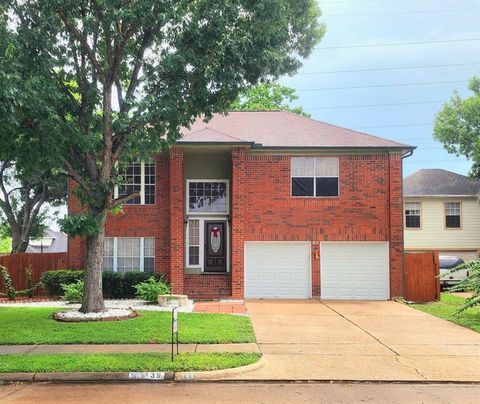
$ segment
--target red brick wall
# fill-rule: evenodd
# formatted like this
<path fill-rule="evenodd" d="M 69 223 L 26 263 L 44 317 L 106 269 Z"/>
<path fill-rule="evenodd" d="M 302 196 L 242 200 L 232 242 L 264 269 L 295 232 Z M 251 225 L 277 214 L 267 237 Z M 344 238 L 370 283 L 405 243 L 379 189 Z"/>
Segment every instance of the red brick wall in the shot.
<path fill-rule="evenodd" d="M 235 202 L 239 188 L 244 193 L 241 204 L 236 210 L 243 210 L 241 220 L 245 241 L 390 241 L 391 265 L 391 296 L 398 296 L 402 295 L 402 239 L 401 235 L 402 223 L 401 190 L 401 161 L 399 156 L 377 155 L 340 156 L 340 196 L 336 198 L 291 198 L 290 193 L 290 157 L 282 155 L 247 155 L 240 185 L 235 188 L 235 177 L 233 177 L 232 198 L 233 207 L 232 220 L 235 221 Z M 243 284 L 243 244 L 235 246 L 234 234 L 232 259 L 234 268 L 233 275 L 233 294 L 235 294 L 236 276 L 240 276 Z M 318 296 L 320 289 L 320 262 L 312 256 L 312 287 L 314 296 Z M 233 155 L 234 162 L 233 167 L 238 166 Z M 313 244 L 312 249 L 319 247 Z"/>
<path fill-rule="evenodd" d="M 184 248 L 185 244 L 184 233 L 185 226 L 184 219 L 185 201 L 184 196 L 185 182 L 184 178 L 183 149 L 179 147 L 175 147 L 170 150 L 170 197 L 169 201 L 170 217 L 170 273 L 172 289 L 174 293 L 180 294 L 184 293 L 184 272 L 185 268 L 184 259 Z"/>
<path fill-rule="evenodd" d="M 230 274 L 225 275 L 213 274 L 191 274 L 185 275 L 184 282 L 184 293 L 188 295 L 189 297 L 197 299 L 209 299 L 228 298 L 232 296 L 231 292 L 232 288 L 231 280 L 232 278 Z"/>
<path fill-rule="evenodd" d="M 115 216 L 111 215 L 108 216 L 106 226 L 106 237 L 155 237 L 155 271 L 166 273 L 168 279 L 170 272 L 170 247 L 169 237 L 170 231 L 169 204 L 170 200 L 169 161 L 168 155 L 165 154 L 155 157 L 156 169 L 156 187 L 155 191 L 156 203 L 153 205 L 124 205 L 123 212 Z M 85 244 L 84 239 L 78 237 L 69 241 L 69 268 L 83 268 L 85 257 Z M 75 199 L 71 194 L 68 201 L 69 213 L 78 212 L 79 208 Z"/>

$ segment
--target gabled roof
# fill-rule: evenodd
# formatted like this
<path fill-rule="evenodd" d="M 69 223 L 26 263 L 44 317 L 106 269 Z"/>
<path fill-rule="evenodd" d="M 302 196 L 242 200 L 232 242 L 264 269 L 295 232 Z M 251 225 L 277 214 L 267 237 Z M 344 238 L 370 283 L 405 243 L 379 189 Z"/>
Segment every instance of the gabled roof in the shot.
<path fill-rule="evenodd" d="M 480 180 L 475 179 L 442 169 L 422 169 L 405 178 L 403 182 L 404 196 L 477 196 L 480 192 Z"/>
<path fill-rule="evenodd" d="M 215 114 L 210 121 L 204 123 L 203 118 L 198 118 L 189 129 L 185 127 L 182 131 L 183 138 L 179 140 L 178 144 L 231 143 L 251 143 L 252 147 L 277 148 L 387 148 L 409 150 L 414 147 L 393 141 L 311 119 L 286 111 L 234 111 L 227 115 Z"/>

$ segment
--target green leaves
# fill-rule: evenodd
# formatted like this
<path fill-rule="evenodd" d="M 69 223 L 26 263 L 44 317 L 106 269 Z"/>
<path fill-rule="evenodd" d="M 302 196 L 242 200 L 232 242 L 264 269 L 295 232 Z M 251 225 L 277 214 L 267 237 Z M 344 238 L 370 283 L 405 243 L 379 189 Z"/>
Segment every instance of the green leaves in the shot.
<path fill-rule="evenodd" d="M 100 229 L 101 218 L 95 216 L 91 214 L 81 213 L 77 214 L 72 214 L 58 221 L 60 225 L 61 230 L 70 236 L 80 236 L 85 237 L 93 235 L 98 233 Z"/>
<path fill-rule="evenodd" d="M 257 85 L 241 93 L 239 96 L 231 105 L 232 110 L 248 111 L 269 110 L 284 110 L 296 113 L 310 118 L 310 114 L 306 113 L 301 107 L 292 107 L 290 103 L 298 98 L 294 89 L 275 82 L 269 82 Z"/>
<path fill-rule="evenodd" d="M 434 138 L 443 143 L 446 150 L 450 153 L 458 155 L 462 155 L 478 164 L 480 161 L 480 78 L 474 76 L 469 82 L 468 88 L 473 92 L 473 96 L 463 99 L 456 92 L 452 97 L 449 103 L 446 103 L 441 111 L 437 115 L 434 128 Z"/>
<path fill-rule="evenodd" d="M 456 285 L 449 289 L 449 292 L 464 291 L 468 291 L 472 292 L 472 297 L 466 298 L 464 303 L 455 313 L 456 315 L 466 310 L 466 309 L 480 305 L 480 259 L 476 259 L 459 265 L 444 275 L 447 276 L 451 273 L 456 272 L 460 270 L 466 270 L 468 274 L 467 278 L 464 279 L 456 284 Z"/>

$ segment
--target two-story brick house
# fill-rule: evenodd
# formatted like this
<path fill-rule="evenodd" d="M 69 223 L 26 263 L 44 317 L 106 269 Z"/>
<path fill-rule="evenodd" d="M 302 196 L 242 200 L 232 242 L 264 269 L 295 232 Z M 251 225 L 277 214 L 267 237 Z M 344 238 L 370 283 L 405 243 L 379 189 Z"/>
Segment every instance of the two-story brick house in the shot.
<path fill-rule="evenodd" d="M 120 271 L 138 270 L 164 272 L 176 293 L 184 293 L 195 298 L 267 298 L 386 299 L 403 296 L 402 156 L 413 149 L 409 146 L 306 118 L 289 112 L 272 111 L 268 112 L 233 112 L 226 116 L 216 115 L 207 124 L 200 119 L 183 132 L 183 138 L 167 152 L 153 157 L 151 162 L 133 165 L 127 168 L 124 177 L 127 182 L 115 191 L 121 194 L 135 190 L 141 191 L 141 197 L 124 206 L 124 214 L 109 217 L 107 221 L 104 263 L 105 269 Z M 69 240 L 69 266 L 80 269 L 84 265 L 85 248 L 83 239 L 77 238 Z M 69 210 L 76 211 L 74 198 L 69 199 Z"/>

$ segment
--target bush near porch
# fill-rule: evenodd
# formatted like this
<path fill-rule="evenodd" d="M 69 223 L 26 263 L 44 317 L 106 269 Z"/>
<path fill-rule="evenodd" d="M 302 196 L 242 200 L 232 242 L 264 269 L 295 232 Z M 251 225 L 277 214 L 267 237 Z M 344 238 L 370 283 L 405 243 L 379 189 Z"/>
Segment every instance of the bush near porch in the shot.
<path fill-rule="evenodd" d="M 55 321 L 52 317 L 53 312 L 58 312 L 58 308 L 12 308 L 0 307 L 0 345 L 39 344 L 126 344 L 171 343 L 171 312 L 139 311 L 140 316 L 133 319 L 111 322 L 68 323 Z M 256 342 L 251 322 L 249 317 L 224 314 L 179 313 L 178 323 L 180 343 L 243 343 Z"/>
<path fill-rule="evenodd" d="M 111 271 L 104 271 L 102 275 L 103 293 L 106 298 L 131 298 L 135 297 L 136 290 L 135 286 L 142 282 L 144 282 L 153 277 L 157 280 L 163 280 L 165 276 L 161 273 L 149 273 L 138 271 L 132 271 L 124 273 L 119 273 Z M 63 295 L 63 290 L 61 285 L 66 284 L 73 284 L 80 280 L 83 280 L 84 274 L 84 270 L 56 270 L 54 271 L 47 271 L 42 274 L 42 286 L 50 296 L 59 296 Z"/>

